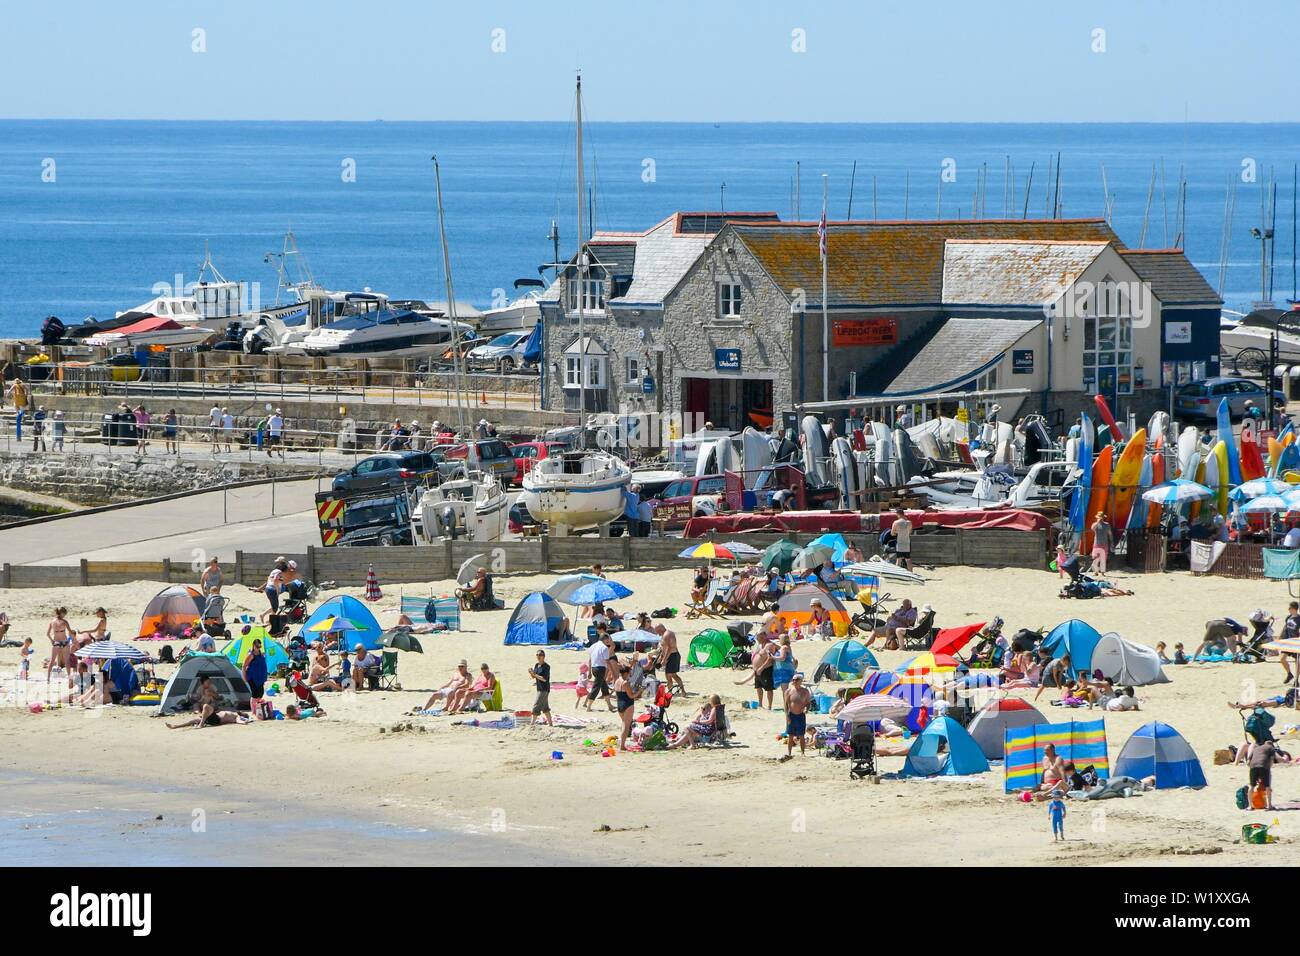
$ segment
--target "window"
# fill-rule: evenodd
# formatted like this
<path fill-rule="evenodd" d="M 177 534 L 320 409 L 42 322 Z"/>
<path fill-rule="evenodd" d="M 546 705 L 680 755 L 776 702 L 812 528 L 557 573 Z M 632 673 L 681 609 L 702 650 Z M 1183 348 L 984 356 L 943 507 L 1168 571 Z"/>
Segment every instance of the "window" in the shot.
<path fill-rule="evenodd" d="M 602 312 L 605 304 L 605 284 L 602 278 L 589 276 L 584 280 L 573 278 L 568 281 L 566 290 L 567 308 L 569 312 L 577 312 L 579 308 L 579 298 L 581 298 L 581 308 L 583 312 Z"/>
<path fill-rule="evenodd" d="M 586 389 L 607 389 L 606 379 L 607 357 L 603 355 L 590 355 L 585 358 L 586 374 Z M 564 388 L 569 389 L 580 389 L 582 385 L 582 379 L 580 369 L 585 360 L 577 355 L 570 355 L 565 358 L 565 375 Z"/>
<path fill-rule="evenodd" d="M 579 356 L 566 356 L 565 383 L 565 388 L 579 388 L 581 385 L 579 369 L 581 360 Z"/>
<path fill-rule="evenodd" d="M 1084 346 L 1082 366 L 1082 384 L 1085 391 L 1096 389 L 1099 378 L 1099 369 L 1107 379 L 1113 373 L 1118 386 L 1118 394 L 1132 394 L 1134 390 L 1132 336 L 1132 319 L 1127 316 L 1109 316 L 1099 317 L 1089 316 L 1084 318 Z"/>
<path fill-rule="evenodd" d="M 725 478 L 719 477 L 714 478 L 701 479 L 697 484 L 696 491 L 696 495 L 704 495 L 721 494 L 725 492 Z"/>
<path fill-rule="evenodd" d="M 626 383 L 629 385 L 640 385 L 642 377 L 639 358 L 635 356 L 628 356 L 626 359 Z"/>
<path fill-rule="evenodd" d="M 740 316 L 741 304 L 741 286 L 736 283 L 718 283 L 718 317 L 723 318 L 736 318 Z"/>

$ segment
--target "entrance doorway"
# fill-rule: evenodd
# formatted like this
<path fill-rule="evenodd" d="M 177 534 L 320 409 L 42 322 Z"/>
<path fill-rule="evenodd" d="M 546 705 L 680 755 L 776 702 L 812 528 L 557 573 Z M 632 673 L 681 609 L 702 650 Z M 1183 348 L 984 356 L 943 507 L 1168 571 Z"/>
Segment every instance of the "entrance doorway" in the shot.
<path fill-rule="evenodd" d="M 702 427 L 703 422 L 712 422 L 715 428 L 739 431 L 748 426 L 763 430 L 771 427 L 773 419 L 773 384 L 771 380 L 727 378 L 683 378 L 682 383 L 682 411 L 688 430 L 692 430 L 692 423 L 699 423 L 694 427 Z"/>

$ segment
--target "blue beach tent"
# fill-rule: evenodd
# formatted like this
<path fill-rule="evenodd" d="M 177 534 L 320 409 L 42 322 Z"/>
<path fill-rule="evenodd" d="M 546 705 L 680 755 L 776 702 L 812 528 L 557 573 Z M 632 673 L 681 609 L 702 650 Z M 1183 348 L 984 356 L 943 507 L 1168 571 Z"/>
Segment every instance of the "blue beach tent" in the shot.
<path fill-rule="evenodd" d="M 565 616 L 557 601 L 543 592 L 532 592 L 525 596 L 516 607 L 507 626 L 503 643 L 507 645 L 545 645 L 559 637 L 561 625 Z"/>
<path fill-rule="evenodd" d="M 851 639 L 841 639 L 832 644 L 821 659 L 815 673 L 831 680 L 852 680 L 862 676 L 866 668 L 879 668 L 878 661 L 868 648 L 859 641 Z"/>
<path fill-rule="evenodd" d="M 1051 652 L 1053 659 L 1059 659 L 1066 654 L 1070 654 L 1072 667 L 1075 673 L 1084 671 L 1091 672 L 1093 651 L 1103 635 L 1090 625 L 1077 619 L 1073 619 L 1056 626 L 1044 639 L 1041 645 Z"/>
<path fill-rule="evenodd" d="M 932 720 L 916 739 L 910 749 L 902 772 L 903 776 L 931 777 L 936 776 L 958 776 L 989 772 L 990 766 L 979 746 L 965 729 L 952 718 L 943 716 Z M 940 743 L 946 743 L 946 748 L 941 752 Z"/>
<path fill-rule="evenodd" d="M 298 634 L 308 643 L 323 638 L 323 632 L 313 632 L 310 628 L 330 617 L 340 617 L 350 622 L 356 627 L 344 633 L 345 645 L 350 649 L 360 642 L 368 651 L 380 648 L 379 640 L 383 631 L 373 613 L 356 597 L 341 595 L 322 603 L 305 622 Z"/>
<path fill-rule="evenodd" d="M 1198 788 L 1206 786 L 1206 779 L 1196 754 L 1178 731 L 1168 724 L 1154 721 L 1137 729 L 1121 750 L 1114 768 L 1115 776 L 1129 776 L 1139 779 L 1154 776 L 1157 789 L 1188 787 Z"/>

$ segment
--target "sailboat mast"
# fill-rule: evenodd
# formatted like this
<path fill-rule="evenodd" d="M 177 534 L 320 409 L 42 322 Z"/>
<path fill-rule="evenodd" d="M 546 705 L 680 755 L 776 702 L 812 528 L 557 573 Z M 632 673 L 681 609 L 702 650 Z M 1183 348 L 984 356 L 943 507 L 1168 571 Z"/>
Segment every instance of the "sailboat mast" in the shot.
<path fill-rule="evenodd" d="M 462 359 L 450 260 L 445 228 L 445 219 L 440 177 L 440 167 L 435 154 L 431 158 L 434 164 L 439 232 L 442 251 L 448 314 L 451 325 L 457 416 L 457 424 L 461 431 L 466 431 L 466 422 L 463 398 L 463 380 Z M 471 436 L 467 435 L 471 449 L 473 455 Z M 467 463 L 473 460 L 467 456 Z"/>
<path fill-rule="evenodd" d="M 579 353 L 578 364 L 579 386 L 579 426 L 584 425 L 586 409 L 585 397 L 587 378 L 587 348 L 585 338 L 585 301 L 587 278 L 584 223 L 584 167 L 582 121 L 581 75 L 577 75 L 575 99 L 576 112 L 577 196 L 577 234 L 579 239 L 578 258 L 578 288 L 576 297 L 578 312 L 578 343 Z"/>

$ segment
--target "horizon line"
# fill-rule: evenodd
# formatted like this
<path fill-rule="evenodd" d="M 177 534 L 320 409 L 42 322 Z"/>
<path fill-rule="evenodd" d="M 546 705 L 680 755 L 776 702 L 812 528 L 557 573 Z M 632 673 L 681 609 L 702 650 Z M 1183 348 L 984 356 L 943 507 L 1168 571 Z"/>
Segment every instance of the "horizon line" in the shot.
<path fill-rule="evenodd" d="M 588 120 L 583 125 L 626 125 L 649 124 L 695 125 L 712 127 L 736 125 L 829 126 L 1056 126 L 1167 126 L 1184 128 L 1191 126 L 1300 126 L 1300 120 L 993 120 L 827 120 L 819 121 L 772 119 L 762 120 L 711 120 L 633 119 L 629 120 Z M 285 125 L 300 123 L 372 123 L 423 124 L 450 123 L 483 125 L 503 123 L 534 125 L 571 125 L 571 120 L 553 120 L 498 118 L 489 119 L 433 118 L 420 119 L 360 118 L 299 119 L 233 118 L 204 119 L 173 117 L 83 117 L 69 116 L 35 117 L 0 117 L 0 122 L 23 122 L 182 123 L 259 123 Z"/>

